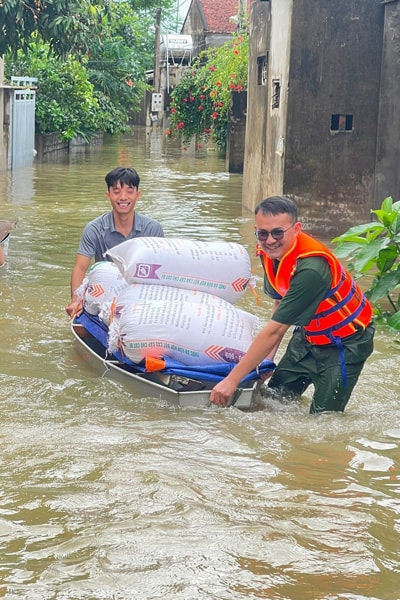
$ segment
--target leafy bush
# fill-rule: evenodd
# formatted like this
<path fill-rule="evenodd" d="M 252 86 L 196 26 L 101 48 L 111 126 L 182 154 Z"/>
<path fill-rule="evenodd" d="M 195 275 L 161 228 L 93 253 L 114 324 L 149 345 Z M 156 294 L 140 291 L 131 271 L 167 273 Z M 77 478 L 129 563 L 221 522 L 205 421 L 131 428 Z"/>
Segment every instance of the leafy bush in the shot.
<path fill-rule="evenodd" d="M 24 44 L 13 54 L 10 50 L 5 59 L 6 77 L 21 75 L 37 78 L 36 115 L 36 129 L 37 133 L 59 132 L 64 140 L 69 140 L 80 134 L 87 141 L 100 130 L 114 135 L 130 131 L 129 121 L 133 112 L 139 110 L 141 100 L 148 86 L 146 82 L 146 71 L 154 60 L 154 36 L 150 29 L 154 16 L 147 13 L 148 5 L 158 4 L 158 0 L 132 0 L 124 3 L 107 3 L 107 9 L 102 16 L 102 27 L 90 36 L 85 29 L 85 42 L 74 47 L 74 51 L 60 59 L 54 47 L 43 41 L 44 31 L 33 28 L 24 34 Z M 54 19 L 54 26 L 69 27 L 69 19 Z M 52 1 L 46 9 L 52 15 L 57 13 L 56 3 Z M 84 5 L 91 15 L 90 5 L 84 0 L 73 0 Z M 53 31 L 51 27 L 45 34 L 50 37 Z M 40 10 L 40 3 L 35 4 L 35 10 Z M 12 5 L 16 7 L 16 0 L 12 0 Z"/>
<path fill-rule="evenodd" d="M 68 141 L 79 135 L 88 139 L 97 133 L 101 126 L 100 113 L 98 109 L 98 102 L 93 93 L 93 85 L 89 82 L 87 72 L 83 64 L 70 56 L 62 62 L 52 54 L 48 46 L 39 42 L 35 44 L 31 44 L 28 53 L 24 55 L 20 52 L 15 62 L 6 61 L 6 73 L 29 73 L 29 76 L 37 78 L 37 86 L 35 120 L 36 130 L 41 133 L 59 132 L 63 140 Z"/>
<path fill-rule="evenodd" d="M 247 89 L 248 53 L 248 35 L 244 34 L 234 36 L 220 48 L 213 48 L 201 53 L 179 81 L 171 94 L 172 101 L 171 106 L 170 126 L 165 135 L 172 138 L 179 136 L 186 145 L 194 137 L 198 143 L 211 135 L 220 149 L 225 150 L 229 112 L 231 104 L 231 95 L 233 91 L 241 92 Z"/>
<path fill-rule="evenodd" d="M 376 216 L 377 221 L 352 227 L 348 231 L 332 240 L 337 246 L 335 253 L 339 258 L 346 258 L 351 261 L 349 268 L 358 276 L 373 270 L 374 278 L 372 284 L 366 293 L 374 307 L 375 314 L 396 330 L 400 330 L 400 296 L 393 297 L 400 287 L 400 202 L 393 203 L 392 197 L 388 197 L 383 202 L 380 209 L 371 211 Z M 384 311 L 377 302 L 383 298 L 387 298 L 392 311 Z"/>

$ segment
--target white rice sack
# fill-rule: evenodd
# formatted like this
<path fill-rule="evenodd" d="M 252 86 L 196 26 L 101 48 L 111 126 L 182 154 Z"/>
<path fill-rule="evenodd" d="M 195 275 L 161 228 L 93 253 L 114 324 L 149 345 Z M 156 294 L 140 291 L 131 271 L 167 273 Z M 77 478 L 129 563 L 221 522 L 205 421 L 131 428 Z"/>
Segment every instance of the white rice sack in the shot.
<path fill-rule="evenodd" d="M 99 315 L 106 303 L 111 303 L 128 284 L 116 265 L 112 262 L 106 261 L 102 261 L 94 264 L 87 272 L 84 283 L 83 298 L 83 304 L 86 311 L 92 315 Z"/>
<path fill-rule="evenodd" d="M 169 357 L 187 365 L 212 364 L 216 362 L 239 362 L 251 343 L 256 332 L 258 323 L 257 318 L 221 299 L 219 303 L 161 300 L 153 302 L 141 302 L 121 305 L 119 296 L 116 305 L 116 317 L 112 322 L 109 329 L 109 350 L 112 354 L 119 347 L 133 362 L 138 362 L 147 356 L 157 358 Z"/>
<path fill-rule="evenodd" d="M 251 273 L 251 262 L 248 252 L 242 245 L 232 242 L 208 242 L 188 239 L 142 237 L 128 240 L 105 252 L 117 265 L 126 280 L 130 283 L 139 282 L 147 284 L 167 285 L 210 293 L 223 298 L 228 302 L 235 303 L 243 296 L 249 284 L 254 285 Z"/>
<path fill-rule="evenodd" d="M 207 304 L 212 304 L 220 306 L 225 306 L 226 302 L 224 299 L 218 296 L 196 290 L 181 288 L 165 285 L 151 285 L 139 283 L 127 284 L 127 286 L 118 294 L 115 304 L 120 312 L 135 303 L 151 303 L 160 301 L 177 302 L 189 302 Z"/>

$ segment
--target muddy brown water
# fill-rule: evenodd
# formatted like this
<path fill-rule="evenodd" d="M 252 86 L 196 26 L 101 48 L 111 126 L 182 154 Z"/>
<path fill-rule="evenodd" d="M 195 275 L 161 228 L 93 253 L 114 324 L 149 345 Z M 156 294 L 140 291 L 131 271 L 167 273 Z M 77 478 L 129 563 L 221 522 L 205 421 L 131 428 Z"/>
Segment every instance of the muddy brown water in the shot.
<path fill-rule="evenodd" d="M 222 158 L 210 151 L 197 156 L 166 145 L 161 134 L 140 131 L 131 137 L 107 141 L 100 147 L 0 175 L 0 220 L 18 218 L 17 228 L 11 233 L 6 266 L 0 270 L 1 342 L 0 349 L 1 412 L 0 423 L 0 598 L 39 600 L 152 599 L 161 598 L 190 600 L 264 598 L 276 600 L 399 599 L 400 470 L 399 345 L 394 334 L 378 328 L 375 352 L 368 362 L 344 415 L 308 416 L 309 397 L 295 404 L 267 403 L 263 409 L 248 414 L 235 409 L 175 409 L 160 399 L 142 397 L 104 375 L 76 349 L 64 310 L 67 301 L 70 272 L 83 224 L 106 209 L 104 174 L 119 163 L 135 166 L 141 175 L 142 196 L 138 210 L 161 219 L 167 235 L 243 242 L 253 257 L 261 308 L 247 292 L 240 304 L 266 321 L 271 305 L 262 295 L 260 268 L 254 256 L 253 217 L 241 210 L 241 176 L 226 174 Z"/>

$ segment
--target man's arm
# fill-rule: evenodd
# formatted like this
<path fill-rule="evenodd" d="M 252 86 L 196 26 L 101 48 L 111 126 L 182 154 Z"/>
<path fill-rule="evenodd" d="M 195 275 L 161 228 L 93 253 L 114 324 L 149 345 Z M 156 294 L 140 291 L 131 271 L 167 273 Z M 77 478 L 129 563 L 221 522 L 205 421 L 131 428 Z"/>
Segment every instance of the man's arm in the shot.
<path fill-rule="evenodd" d="M 76 261 L 71 274 L 71 300 L 66 309 L 67 314 L 71 317 L 81 314 L 82 310 L 82 302 L 75 293 L 82 283 L 86 273 L 89 267 L 91 262 L 90 258 L 81 254 L 77 254 Z"/>
<path fill-rule="evenodd" d="M 220 405 L 225 406 L 235 391 L 241 380 L 264 359 L 273 356 L 278 348 L 284 335 L 290 326 L 271 320 L 259 333 L 254 339 L 247 352 L 227 377 L 217 384 L 211 392 L 210 401 Z"/>

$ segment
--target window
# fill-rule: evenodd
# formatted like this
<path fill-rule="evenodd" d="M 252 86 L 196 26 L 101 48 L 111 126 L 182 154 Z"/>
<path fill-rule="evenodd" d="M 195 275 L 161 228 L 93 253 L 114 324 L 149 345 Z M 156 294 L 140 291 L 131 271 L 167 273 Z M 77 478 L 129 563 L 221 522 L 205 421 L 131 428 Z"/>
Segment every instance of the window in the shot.
<path fill-rule="evenodd" d="M 267 84 L 268 72 L 268 55 L 262 55 L 264 56 L 257 57 L 257 61 L 258 81 L 258 85 L 266 86 Z"/>
<path fill-rule="evenodd" d="M 280 91 L 281 89 L 280 80 L 274 79 L 272 82 L 272 109 L 274 109 L 279 108 L 280 102 Z"/>
<path fill-rule="evenodd" d="M 331 132 L 349 132 L 353 131 L 353 115 L 345 114 L 332 114 L 331 117 L 331 126 L 330 128 Z"/>

